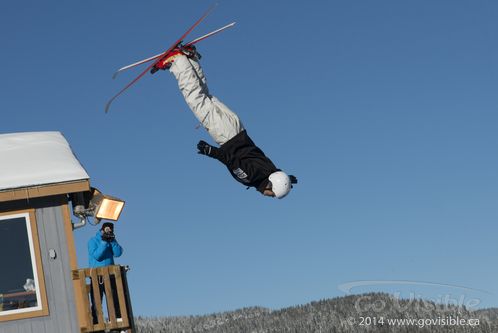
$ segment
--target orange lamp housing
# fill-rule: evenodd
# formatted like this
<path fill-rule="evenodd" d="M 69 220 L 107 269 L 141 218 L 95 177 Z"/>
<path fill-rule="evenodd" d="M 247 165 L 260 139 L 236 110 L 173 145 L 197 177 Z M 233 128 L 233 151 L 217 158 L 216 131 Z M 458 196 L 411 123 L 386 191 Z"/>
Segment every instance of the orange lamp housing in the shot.
<path fill-rule="evenodd" d="M 92 199 L 90 201 L 90 207 L 94 213 L 94 217 L 99 220 L 104 219 L 108 220 L 117 221 L 118 220 L 125 203 L 126 202 L 118 198 L 103 194 L 99 191 L 95 189 L 93 195 Z"/>

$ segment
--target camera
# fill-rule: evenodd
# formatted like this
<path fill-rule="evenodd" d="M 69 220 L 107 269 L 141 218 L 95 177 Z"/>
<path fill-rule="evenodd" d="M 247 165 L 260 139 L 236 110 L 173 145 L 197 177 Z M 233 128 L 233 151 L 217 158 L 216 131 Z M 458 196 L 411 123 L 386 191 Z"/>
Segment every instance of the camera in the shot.
<path fill-rule="evenodd" d="M 107 231 L 105 232 L 104 232 L 102 236 L 102 240 L 109 242 L 113 241 L 115 238 L 115 234 L 111 231 Z"/>

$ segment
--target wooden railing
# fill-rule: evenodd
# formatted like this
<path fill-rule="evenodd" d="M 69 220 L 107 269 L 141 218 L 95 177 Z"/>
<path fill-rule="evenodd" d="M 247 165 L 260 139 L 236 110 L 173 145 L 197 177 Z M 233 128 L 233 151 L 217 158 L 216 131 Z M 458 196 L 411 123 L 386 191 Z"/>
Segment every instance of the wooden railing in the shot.
<path fill-rule="evenodd" d="M 78 305 L 81 332 L 85 333 L 105 331 L 111 331 L 135 333 L 133 316 L 126 276 L 126 267 L 114 265 L 105 267 L 80 269 L 72 271 L 72 278 L 75 283 L 75 287 L 80 297 L 76 297 L 77 302 L 82 302 Z M 105 315 L 101 293 L 102 289 L 106 299 L 108 319 L 103 316 Z M 94 299 L 95 315 L 95 319 L 92 313 L 91 299 Z M 115 316 L 119 308 L 120 317 Z M 116 299 L 119 304 L 114 304 Z"/>

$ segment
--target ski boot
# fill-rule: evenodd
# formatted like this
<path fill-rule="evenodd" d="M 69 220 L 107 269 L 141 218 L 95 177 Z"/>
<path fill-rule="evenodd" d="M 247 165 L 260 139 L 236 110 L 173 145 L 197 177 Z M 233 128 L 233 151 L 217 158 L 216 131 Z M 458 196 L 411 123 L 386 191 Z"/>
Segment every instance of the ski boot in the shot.
<path fill-rule="evenodd" d="M 180 55 L 184 55 L 190 58 L 195 58 L 198 60 L 202 57 L 197 51 L 194 45 L 190 46 L 185 46 L 180 43 L 156 63 L 150 71 L 151 74 L 153 74 L 159 70 L 165 70 L 170 68 L 176 57 Z"/>

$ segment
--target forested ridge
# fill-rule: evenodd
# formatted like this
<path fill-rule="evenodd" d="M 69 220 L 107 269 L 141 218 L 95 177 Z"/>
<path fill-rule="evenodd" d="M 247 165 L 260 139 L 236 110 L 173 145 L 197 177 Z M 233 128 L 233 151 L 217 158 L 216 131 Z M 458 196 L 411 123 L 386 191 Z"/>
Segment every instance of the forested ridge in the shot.
<path fill-rule="evenodd" d="M 441 332 L 464 333 L 468 332 L 479 333 L 498 333 L 498 309 L 489 309 L 473 311 L 460 306 L 440 304 L 425 300 L 399 299 L 391 295 L 382 293 L 361 294 L 317 301 L 302 305 L 276 310 L 258 307 L 245 308 L 234 311 L 198 316 L 166 317 L 136 317 L 137 333 L 198 333 L 219 333 L 246 332 L 257 333 L 290 332 L 299 333 L 303 332 L 352 333 L 360 332 L 379 333 L 397 332 L 404 333 L 437 333 Z"/>

